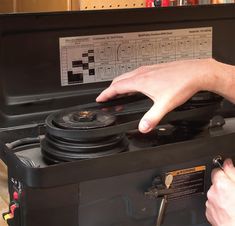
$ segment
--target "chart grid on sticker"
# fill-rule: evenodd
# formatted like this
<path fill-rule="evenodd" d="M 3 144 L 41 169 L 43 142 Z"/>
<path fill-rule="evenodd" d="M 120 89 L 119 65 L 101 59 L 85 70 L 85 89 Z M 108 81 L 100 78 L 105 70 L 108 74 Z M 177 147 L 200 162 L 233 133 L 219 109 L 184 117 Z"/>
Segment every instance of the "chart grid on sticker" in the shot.
<path fill-rule="evenodd" d="M 64 86 L 78 84 L 82 84 L 109 81 L 117 76 L 137 68 L 144 65 L 149 65 L 163 63 L 178 60 L 194 59 L 207 58 L 212 56 L 212 27 L 203 27 L 201 28 L 195 28 L 168 30 L 126 33 L 110 34 L 89 36 L 67 37 L 60 38 L 60 53 L 61 75 L 61 85 Z"/>

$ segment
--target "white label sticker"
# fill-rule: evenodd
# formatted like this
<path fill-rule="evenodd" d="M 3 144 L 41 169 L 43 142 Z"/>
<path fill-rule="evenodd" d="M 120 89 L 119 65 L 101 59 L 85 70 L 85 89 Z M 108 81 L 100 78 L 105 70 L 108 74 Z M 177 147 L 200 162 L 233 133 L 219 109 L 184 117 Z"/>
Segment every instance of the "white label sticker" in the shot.
<path fill-rule="evenodd" d="M 64 37 L 59 39 L 60 49 L 61 79 L 61 86 L 109 81 L 119 75 L 137 68 L 144 65 L 150 65 L 179 60 L 192 59 L 196 59 L 212 57 L 212 27 L 201 27 L 203 28 L 182 29 L 125 33 L 86 36 L 68 37 Z"/>

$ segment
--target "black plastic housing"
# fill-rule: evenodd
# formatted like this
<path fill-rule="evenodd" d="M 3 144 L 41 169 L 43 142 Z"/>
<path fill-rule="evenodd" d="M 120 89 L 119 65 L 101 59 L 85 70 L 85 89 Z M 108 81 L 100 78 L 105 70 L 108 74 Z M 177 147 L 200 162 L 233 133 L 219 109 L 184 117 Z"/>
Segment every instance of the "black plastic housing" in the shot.
<path fill-rule="evenodd" d="M 235 64 L 234 53 L 235 44 L 233 40 L 235 36 L 234 25 L 234 10 L 235 6 L 231 4 L 226 5 L 209 5 L 189 7 L 182 7 L 143 9 L 95 11 L 68 12 L 56 13 L 18 14 L 0 15 L 0 71 L 1 75 L 0 80 L 0 122 L 2 127 L 6 127 L 29 123 L 42 120 L 48 112 L 75 105 L 79 105 L 90 101 L 94 101 L 98 93 L 108 85 L 107 81 L 103 83 L 84 84 L 73 86 L 62 87 L 60 81 L 59 38 L 73 36 L 117 33 L 172 29 L 202 27 L 213 27 L 213 58 L 229 64 Z"/>
<path fill-rule="evenodd" d="M 166 213 L 165 226 L 209 226 L 204 214 L 205 210 L 206 192 L 210 185 L 210 175 L 212 167 L 212 158 L 220 153 L 225 157 L 234 157 L 235 137 L 233 125 L 226 130 L 220 129 L 214 133 L 191 140 L 129 151 L 105 157 L 52 165 L 42 164 L 35 168 L 27 166 L 20 161 L 18 152 L 9 151 L 3 144 L 0 149 L 0 156 L 8 167 L 9 187 L 10 197 L 13 201 L 13 191 L 20 192 L 19 202 L 20 206 L 16 211 L 14 219 L 8 221 L 10 226 L 143 226 L 154 226 L 161 199 L 149 200 L 143 195 L 156 175 L 163 175 L 167 172 L 177 169 L 184 169 L 202 165 L 206 167 L 204 182 L 204 191 L 200 194 L 169 203 L 169 208 Z M 0 139 L 2 143 L 10 142 L 24 137 L 35 136 L 44 133 L 44 119 L 50 113 L 60 109 L 94 101 L 97 94 L 107 86 L 108 82 L 74 86 L 60 87 L 59 37 L 87 35 L 186 28 L 213 27 L 213 57 L 222 62 L 235 65 L 235 5 L 230 4 L 225 5 L 208 5 L 188 7 L 141 9 L 50 13 L 0 15 Z M 30 146 L 17 151 L 26 151 L 30 158 L 41 159 L 40 148 Z"/>

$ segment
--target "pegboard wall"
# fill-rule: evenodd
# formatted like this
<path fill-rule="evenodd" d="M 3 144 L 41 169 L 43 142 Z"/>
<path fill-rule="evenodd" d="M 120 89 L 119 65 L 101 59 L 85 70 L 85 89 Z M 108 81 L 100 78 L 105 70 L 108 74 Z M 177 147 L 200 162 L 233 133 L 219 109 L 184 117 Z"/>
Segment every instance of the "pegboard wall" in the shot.
<path fill-rule="evenodd" d="M 105 9 L 110 9 L 127 8 L 141 8 L 146 6 L 146 1 L 144 0 L 137 0 L 133 1 L 127 0 L 80 0 L 80 2 L 79 6 L 80 10 L 86 10 Z"/>

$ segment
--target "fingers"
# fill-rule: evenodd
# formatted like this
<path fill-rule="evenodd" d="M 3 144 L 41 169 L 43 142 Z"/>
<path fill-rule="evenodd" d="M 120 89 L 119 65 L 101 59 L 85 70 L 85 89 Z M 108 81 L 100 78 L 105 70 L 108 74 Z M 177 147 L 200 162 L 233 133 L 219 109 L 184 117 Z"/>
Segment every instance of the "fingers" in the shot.
<path fill-rule="evenodd" d="M 214 220 L 213 215 L 216 214 L 214 208 L 214 207 L 208 200 L 206 203 L 206 214 L 205 212 L 207 220 L 213 225 L 211 226 L 216 225 L 215 223 L 214 225 Z"/>
<path fill-rule="evenodd" d="M 145 115 L 144 115 L 139 124 L 139 128 L 140 132 L 145 133 L 149 132 L 150 131 L 156 126 L 166 113 L 168 113 L 170 109 L 169 108 L 169 103 L 166 98 L 159 98 Z M 131 83 L 127 82 L 126 79 L 124 79 L 114 84 L 107 89 L 103 91 L 101 95 L 97 97 L 97 101 L 105 101 L 110 99 L 114 96 L 115 96 L 136 91 L 137 89 L 137 92 L 140 88 L 136 86 L 134 81 Z M 118 85 L 118 89 L 115 88 L 116 85 Z"/>
<path fill-rule="evenodd" d="M 141 90 L 136 87 L 133 86 L 133 82 L 137 80 L 136 84 L 139 86 L 143 85 L 142 79 L 145 75 L 152 71 L 156 70 L 156 68 L 160 68 L 164 66 L 162 65 L 150 65 L 148 66 L 143 66 L 136 69 L 132 71 L 119 76 L 114 79 L 109 87 L 100 94 L 96 99 L 97 102 L 103 102 L 109 100 L 118 95 L 122 94 L 126 94 L 130 92 L 137 92 L 137 91 L 141 92 Z M 123 90 L 123 86 L 128 86 L 127 85 L 131 87 Z"/>
<path fill-rule="evenodd" d="M 97 102 L 104 102 L 111 99 L 116 96 L 125 94 L 132 93 L 140 92 L 147 96 L 154 101 L 154 105 L 152 107 L 144 116 L 140 122 L 139 127 L 140 132 L 146 133 L 153 129 L 156 126 L 166 113 L 183 103 L 189 98 L 196 92 L 194 84 L 196 84 L 191 81 L 194 81 L 195 76 L 184 76 L 185 70 L 185 62 L 174 62 L 170 63 L 148 66 L 144 66 L 139 68 L 135 70 L 124 74 L 114 79 L 111 85 L 99 95 L 96 99 Z M 193 63 L 188 60 L 187 64 L 191 65 Z M 173 74 L 175 75 L 175 71 L 179 71 L 176 76 L 172 76 Z M 174 68 L 177 66 L 177 70 Z"/>
<path fill-rule="evenodd" d="M 211 174 L 211 178 L 212 184 L 218 183 L 216 182 L 219 181 L 226 176 L 224 172 L 220 168 L 216 168 L 212 170 Z"/>
<path fill-rule="evenodd" d="M 229 178 L 230 179 L 234 182 L 235 182 L 235 169 L 233 163 L 231 159 L 226 159 L 224 162 L 223 166 L 224 172 Z"/>
<path fill-rule="evenodd" d="M 234 189 L 235 185 L 234 181 L 235 175 L 235 169 L 233 163 L 231 159 L 226 159 L 223 165 L 223 169 L 217 168 L 213 170 L 211 176 L 212 184 L 210 188 L 207 193 L 207 197 L 208 199 L 206 203 L 206 216 L 208 220 L 212 225 L 217 226 L 222 225 L 222 221 L 224 225 L 235 225 L 231 222 L 234 222 L 234 209 L 235 201 L 233 198 Z"/>
<path fill-rule="evenodd" d="M 136 92 L 134 88 L 132 83 L 129 82 L 129 80 L 125 79 L 122 80 L 113 84 L 102 92 L 101 93 L 96 99 L 97 102 L 104 102 L 111 99 L 116 96 L 119 95 L 134 92 Z M 118 87 L 118 88 L 115 87 L 119 86 Z"/>
<path fill-rule="evenodd" d="M 145 115 L 144 115 L 139 124 L 139 131 L 143 133 L 147 133 L 153 129 L 159 122 L 164 116 L 167 112 L 168 114 L 168 106 L 166 101 L 165 100 L 163 101 L 156 101 L 156 102 Z"/>
<path fill-rule="evenodd" d="M 229 179 L 233 181 L 234 183 L 235 181 L 235 168 L 231 159 L 226 159 L 224 162 L 223 166 L 223 170 L 222 170 L 218 168 L 217 168 L 212 171 L 211 176 L 212 184 L 217 183 L 215 182 L 220 181 L 224 179 L 225 177 L 225 179 Z"/>

